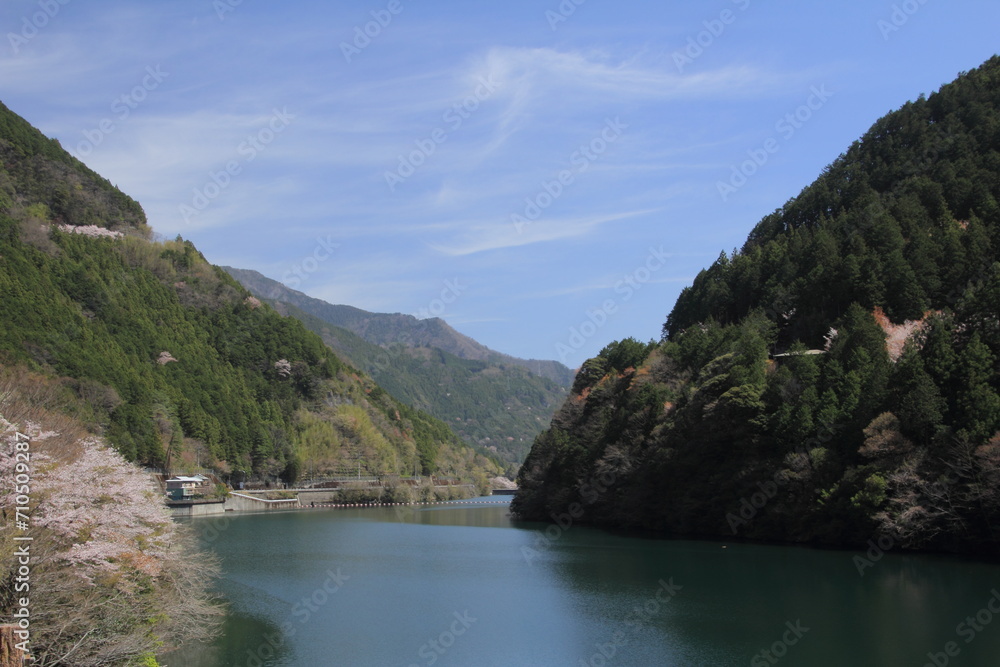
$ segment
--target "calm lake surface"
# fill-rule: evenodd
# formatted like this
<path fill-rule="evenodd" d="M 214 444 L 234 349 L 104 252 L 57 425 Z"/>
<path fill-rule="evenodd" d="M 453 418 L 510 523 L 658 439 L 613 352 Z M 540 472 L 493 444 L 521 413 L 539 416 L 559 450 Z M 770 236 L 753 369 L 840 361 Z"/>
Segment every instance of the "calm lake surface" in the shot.
<path fill-rule="evenodd" d="M 860 575 L 854 558 L 864 553 L 709 542 L 641 539 L 576 526 L 564 531 L 539 524 L 512 523 L 506 502 L 490 505 L 462 503 L 402 508 L 336 509 L 195 519 L 190 521 L 207 548 L 223 557 L 224 578 L 219 587 L 232 606 L 221 637 L 212 646 L 191 648 L 162 657 L 168 667 L 385 666 L 559 666 L 645 665 L 684 666 L 762 665 L 849 666 L 1000 666 L 1000 612 L 1000 571 L 1000 566 L 949 558 L 888 553 Z"/>

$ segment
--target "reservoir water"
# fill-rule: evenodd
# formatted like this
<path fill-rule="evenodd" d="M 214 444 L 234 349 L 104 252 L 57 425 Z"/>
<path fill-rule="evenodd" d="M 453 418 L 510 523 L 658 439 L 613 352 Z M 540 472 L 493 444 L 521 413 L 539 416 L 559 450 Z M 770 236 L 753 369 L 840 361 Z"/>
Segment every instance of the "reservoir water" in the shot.
<path fill-rule="evenodd" d="M 336 509 L 195 519 L 191 523 L 207 548 L 222 557 L 224 576 L 218 587 L 231 606 L 221 636 L 210 646 L 189 647 L 160 658 L 167 667 L 390 666 L 658 666 L 799 665 L 813 667 L 1000 666 L 1000 565 L 937 556 L 835 551 L 790 547 L 626 537 L 587 527 L 515 523 L 508 516 L 508 504 L 476 504 L 471 502 L 399 508 Z"/>

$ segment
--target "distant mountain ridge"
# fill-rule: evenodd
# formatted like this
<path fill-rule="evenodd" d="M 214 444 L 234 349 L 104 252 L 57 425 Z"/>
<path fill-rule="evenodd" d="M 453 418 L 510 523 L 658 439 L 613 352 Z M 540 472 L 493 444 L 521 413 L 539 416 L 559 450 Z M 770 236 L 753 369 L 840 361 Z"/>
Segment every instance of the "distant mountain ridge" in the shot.
<path fill-rule="evenodd" d="M 222 268 L 248 289 L 259 297 L 291 304 L 325 321 L 353 332 L 368 342 L 380 345 L 403 344 L 416 347 L 435 347 L 463 359 L 484 361 L 491 364 L 511 364 L 525 368 L 535 375 L 547 378 L 567 388 L 573 383 L 574 372 L 563 364 L 550 360 L 523 359 L 497 352 L 462 334 L 439 318 L 419 319 L 412 315 L 397 313 L 374 313 L 350 306 L 330 304 L 290 288 L 255 271 L 223 266 Z"/>
<path fill-rule="evenodd" d="M 494 352 L 456 331 L 439 319 L 420 320 L 408 315 L 371 313 L 354 307 L 333 305 L 297 292 L 254 271 L 224 268 L 231 276 L 282 314 L 297 318 L 349 363 L 365 371 L 393 396 L 446 422 L 465 441 L 489 449 L 509 465 L 508 472 L 512 477 L 538 433 L 548 425 L 554 412 L 568 394 L 568 387 L 533 372 L 528 364 L 556 370 L 559 377 L 569 370 L 554 362 L 528 362 Z"/>
<path fill-rule="evenodd" d="M 0 103 L 0 342 L 0 376 L 36 373 L 63 391 L 67 401 L 77 401 L 73 415 L 114 446 L 127 460 L 167 470 L 208 468 L 220 474 L 294 483 L 304 476 L 332 476 L 363 466 L 372 476 L 434 475 L 474 481 L 482 490 L 501 469 L 499 459 L 464 442 L 446 424 L 394 398 L 372 380 L 336 357 L 318 336 L 259 301 L 220 268 L 211 265 L 189 240 L 154 240 L 141 206 Z"/>

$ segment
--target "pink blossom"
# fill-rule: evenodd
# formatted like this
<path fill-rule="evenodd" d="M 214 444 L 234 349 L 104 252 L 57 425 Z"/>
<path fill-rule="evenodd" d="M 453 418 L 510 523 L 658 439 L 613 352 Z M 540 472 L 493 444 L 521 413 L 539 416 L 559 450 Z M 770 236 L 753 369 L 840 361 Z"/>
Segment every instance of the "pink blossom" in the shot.
<path fill-rule="evenodd" d="M 171 355 L 168 351 L 162 351 L 157 359 L 157 363 L 161 365 L 165 365 L 172 362 L 178 362 L 178 360 Z"/>
<path fill-rule="evenodd" d="M 93 584 L 95 575 L 157 575 L 169 548 L 175 526 L 149 476 L 96 437 L 88 437 L 79 442 L 82 453 L 70 463 L 60 463 L 39 453 L 31 452 L 30 496 L 34 506 L 31 510 L 31 524 L 51 532 L 63 546 L 53 557 L 71 566 L 71 572 Z M 14 505 L 15 434 L 11 429 L 0 435 L 0 503 L 7 508 Z M 135 578 L 126 576 L 118 579 L 117 587 L 126 592 L 137 590 Z M 28 423 L 28 432 L 51 437 L 57 434 L 42 431 L 38 425 Z"/>
<path fill-rule="evenodd" d="M 101 237 L 118 238 L 124 236 L 123 232 L 114 231 L 93 225 L 78 226 L 66 224 L 59 224 L 59 229 L 65 232 L 70 233 L 82 234 L 91 237 Z"/>

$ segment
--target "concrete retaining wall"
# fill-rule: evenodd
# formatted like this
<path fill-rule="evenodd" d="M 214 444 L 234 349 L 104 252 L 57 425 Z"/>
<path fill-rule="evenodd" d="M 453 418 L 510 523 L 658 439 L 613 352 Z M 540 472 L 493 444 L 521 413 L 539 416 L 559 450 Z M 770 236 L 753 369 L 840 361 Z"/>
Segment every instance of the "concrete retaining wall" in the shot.
<path fill-rule="evenodd" d="M 272 511 L 281 510 L 294 509 L 299 507 L 299 501 L 296 497 L 295 499 L 269 500 L 246 494 L 232 492 L 227 497 L 225 503 L 226 511 L 253 512 Z"/>
<path fill-rule="evenodd" d="M 300 504 L 304 505 L 308 505 L 313 502 L 316 503 L 329 503 L 336 502 L 340 495 L 338 490 L 334 489 L 324 489 L 308 490 L 304 489 L 298 491 L 298 499 Z"/>
<path fill-rule="evenodd" d="M 296 509 L 318 505 L 335 504 L 341 502 L 340 489 L 289 489 L 296 493 L 297 497 L 293 499 L 269 500 L 247 493 L 231 492 L 224 501 L 196 502 L 169 505 L 172 515 L 180 517 L 192 517 L 218 515 L 227 512 L 269 512 Z M 434 486 L 435 491 L 443 492 L 454 489 L 464 489 L 471 497 L 475 495 L 475 487 L 470 485 Z M 416 504 L 427 504 L 418 502 Z"/>
<path fill-rule="evenodd" d="M 212 502 L 175 504 L 168 506 L 173 516 L 189 517 L 214 515 L 224 513 L 227 504 L 222 500 Z"/>

